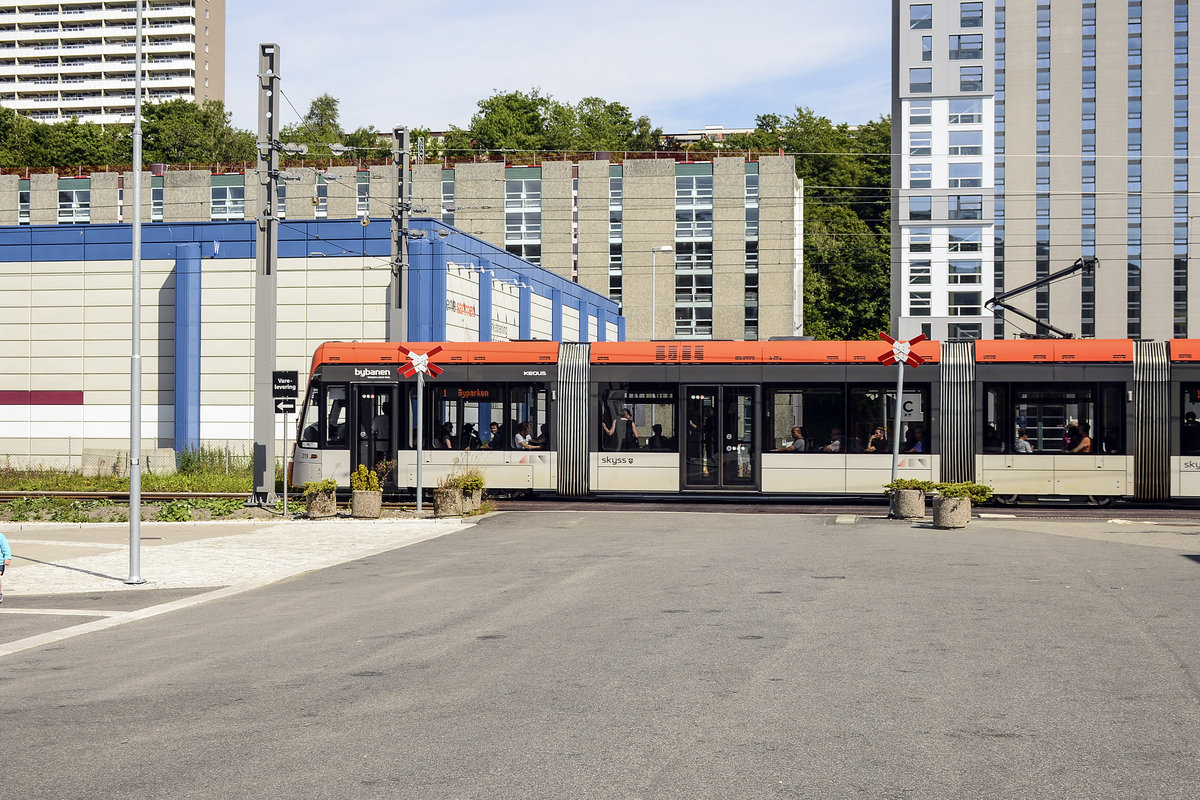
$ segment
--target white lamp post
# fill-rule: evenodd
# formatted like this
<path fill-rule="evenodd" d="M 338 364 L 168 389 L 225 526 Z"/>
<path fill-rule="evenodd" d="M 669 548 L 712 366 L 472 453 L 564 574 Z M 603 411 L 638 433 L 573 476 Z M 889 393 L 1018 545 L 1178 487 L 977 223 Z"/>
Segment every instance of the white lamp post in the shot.
<path fill-rule="evenodd" d="M 655 325 L 657 308 L 656 299 L 656 257 L 658 252 L 662 252 L 667 253 L 672 252 L 673 247 L 665 245 L 664 246 L 656 247 L 651 250 L 652 258 L 652 296 L 651 319 L 651 340 L 656 339 L 656 327 Z"/>

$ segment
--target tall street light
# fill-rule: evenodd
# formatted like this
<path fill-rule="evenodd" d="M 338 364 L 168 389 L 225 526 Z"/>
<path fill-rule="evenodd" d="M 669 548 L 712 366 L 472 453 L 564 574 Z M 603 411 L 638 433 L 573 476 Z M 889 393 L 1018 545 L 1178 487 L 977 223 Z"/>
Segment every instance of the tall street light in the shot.
<path fill-rule="evenodd" d="M 652 259 L 652 296 L 651 319 L 651 340 L 656 339 L 656 326 L 655 326 L 657 306 L 656 299 L 656 257 L 658 252 L 668 253 L 672 251 L 673 247 L 666 245 L 662 246 L 651 249 Z"/>

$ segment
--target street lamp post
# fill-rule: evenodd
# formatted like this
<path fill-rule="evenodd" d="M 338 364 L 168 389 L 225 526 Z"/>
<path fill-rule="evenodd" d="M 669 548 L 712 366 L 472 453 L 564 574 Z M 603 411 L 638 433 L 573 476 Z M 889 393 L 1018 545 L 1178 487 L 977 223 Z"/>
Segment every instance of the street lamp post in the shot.
<path fill-rule="evenodd" d="M 652 256 L 652 293 L 651 322 L 651 340 L 656 339 L 656 315 L 657 311 L 656 294 L 656 257 L 658 252 L 662 252 L 667 253 L 672 251 L 672 247 L 665 245 L 658 247 L 652 248 L 651 252 Z"/>

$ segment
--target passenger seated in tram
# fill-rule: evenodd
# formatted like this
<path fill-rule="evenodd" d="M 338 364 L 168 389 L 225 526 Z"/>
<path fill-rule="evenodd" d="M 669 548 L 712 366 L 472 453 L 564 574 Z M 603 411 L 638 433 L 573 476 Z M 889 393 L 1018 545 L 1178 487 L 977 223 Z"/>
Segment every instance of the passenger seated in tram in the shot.
<path fill-rule="evenodd" d="M 1031 454 L 1035 452 L 1035 449 L 1031 442 L 1028 441 L 1028 430 L 1020 427 L 1014 449 L 1016 454 Z"/>
<path fill-rule="evenodd" d="M 774 449 L 770 452 L 804 452 L 807 448 L 807 443 L 804 437 L 803 430 L 800 426 L 792 426 L 789 437 L 785 437 L 781 442 L 780 447 Z"/>
<path fill-rule="evenodd" d="M 888 445 L 885 428 L 881 425 L 876 425 L 872 427 L 871 432 L 863 451 L 867 453 L 879 453 L 888 452 L 890 449 Z"/>
<path fill-rule="evenodd" d="M 906 441 L 907 445 L 903 452 L 908 453 L 923 453 L 927 452 L 924 440 L 924 431 L 922 427 L 918 425 L 913 425 L 908 429 Z"/>
<path fill-rule="evenodd" d="M 530 434 L 530 424 L 527 420 L 519 424 L 517 428 L 517 432 L 514 438 L 514 446 L 519 450 L 530 450 L 541 449 L 541 447 L 534 443 Z"/>
<path fill-rule="evenodd" d="M 485 436 L 487 437 L 480 446 L 484 449 L 503 449 L 503 439 L 501 436 L 501 427 L 498 422 L 492 421 L 489 425 L 489 429 Z"/>
<path fill-rule="evenodd" d="M 1078 437 L 1077 444 L 1068 452 L 1082 454 L 1091 454 L 1093 451 L 1092 439 L 1090 437 L 1090 427 L 1088 423 L 1080 422 L 1076 429 Z"/>
<path fill-rule="evenodd" d="M 846 452 L 846 441 L 840 426 L 834 425 L 831 431 L 831 442 L 822 448 L 822 452 L 841 453 Z"/>
<path fill-rule="evenodd" d="M 621 409 L 619 418 L 607 424 L 602 422 L 602 429 L 608 449 L 632 450 L 639 448 L 638 431 L 632 417 L 632 412 L 626 407 Z"/>
<path fill-rule="evenodd" d="M 440 432 L 434 446 L 440 449 L 444 449 L 448 450 L 455 449 L 453 442 L 453 422 L 447 421 L 442 424 Z"/>
<path fill-rule="evenodd" d="M 656 423 L 651 426 L 652 434 L 649 438 L 647 444 L 647 449 L 652 450 L 660 450 L 664 451 L 673 449 L 668 439 L 662 435 L 662 425 Z"/>
<path fill-rule="evenodd" d="M 538 435 L 533 437 L 531 441 L 541 449 L 549 449 L 550 438 L 548 424 L 541 424 Z"/>
<path fill-rule="evenodd" d="M 463 450 L 474 450 L 482 447 L 480 440 L 474 429 L 473 423 L 467 422 L 464 423 L 462 433 L 460 439 Z"/>

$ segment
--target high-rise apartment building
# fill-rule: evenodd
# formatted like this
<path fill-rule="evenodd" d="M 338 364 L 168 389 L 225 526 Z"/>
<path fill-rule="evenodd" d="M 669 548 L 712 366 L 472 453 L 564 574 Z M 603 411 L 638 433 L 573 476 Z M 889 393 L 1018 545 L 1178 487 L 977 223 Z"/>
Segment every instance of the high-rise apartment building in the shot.
<path fill-rule="evenodd" d="M 508 166 L 498 163 L 417 166 L 414 170 L 414 203 L 435 212 L 439 207 L 443 220 L 619 302 L 629 338 L 758 340 L 803 333 L 802 189 L 792 156 L 764 156 L 754 160 L 729 156 L 701 162 L 677 162 L 671 158 L 585 161 L 547 161 L 535 166 Z"/>
<path fill-rule="evenodd" d="M 1010 300 L 1015 307 L 1076 336 L 1159 339 L 1200 334 L 1200 303 L 1189 304 L 1190 285 L 1200 279 L 1188 266 L 1188 250 L 1197 236 L 1189 214 L 1190 138 L 1200 126 L 1190 124 L 1189 1 L 1178 0 L 893 0 L 893 183 L 894 187 L 892 308 L 903 337 L 923 331 L 937 338 L 1002 338 L 1046 332 L 1043 327 L 1012 314 L 999 318 L 982 307 L 989 298 L 1043 278 L 1081 259 L 1096 259 L 1095 271 L 1081 271 Z"/>
<path fill-rule="evenodd" d="M 97 123 L 131 123 L 134 104 L 134 73 L 136 2 L 132 0 L 31 0 L 17 3 L 0 3 L 0 103 L 44 123 L 76 118 Z M 224 99 L 225 37 L 225 0 L 149 0 L 143 10 L 144 99 L 157 102 L 180 98 L 191 100 Z"/>

